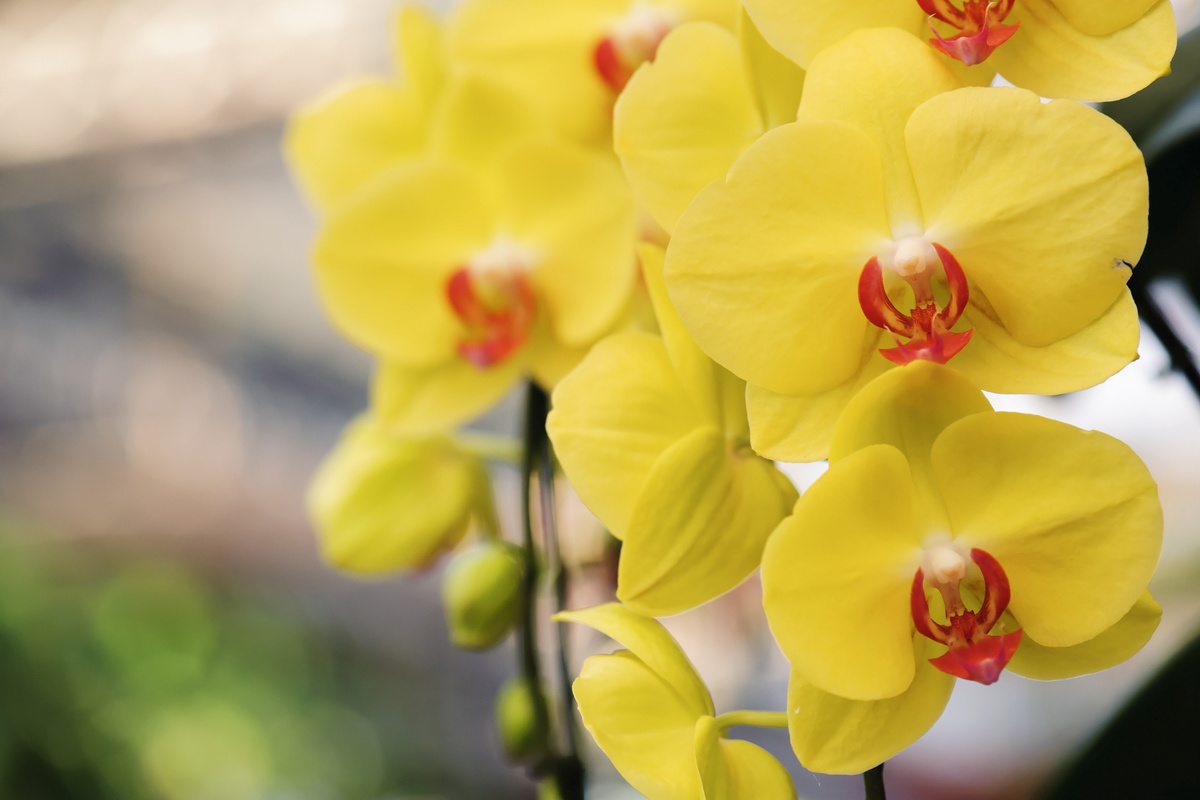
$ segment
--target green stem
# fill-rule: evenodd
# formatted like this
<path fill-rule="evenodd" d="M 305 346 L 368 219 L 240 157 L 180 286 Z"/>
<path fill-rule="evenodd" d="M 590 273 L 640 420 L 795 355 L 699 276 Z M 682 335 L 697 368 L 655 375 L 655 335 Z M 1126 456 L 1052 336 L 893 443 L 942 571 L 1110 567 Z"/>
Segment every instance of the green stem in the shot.
<path fill-rule="evenodd" d="M 886 800 L 886 796 L 883 779 L 883 773 L 884 765 L 881 764 L 863 773 L 863 777 L 865 790 L 865 800 Z"/>
<path fill-rule="evenodd" d="M 524 450 L 521 461 L 522 489 L 522 524 L 523 590 L 517 631 L 520 674 L 527 686 L 532 700 L 536 738 L 542 752 L 530 768 L 534 777 L 540 777 L 549 771 L 551 737 L 549 711 L 544 693 L 537 640 L 537 625 L 536 612 L 540 572 L 535 544 L 531 508 L 532 499 L 531 487 L 538 446 L 544 434 L 545 411 L 538 407 L 540 391 L 531 385 L 527 399 L 524 438 Z"/>
<path fill-rule="evenodd" d="M 452 435 L 452 441 L 459 448 L 484 460 L 516 465 L 522 462 L 523 443 L 510 437 L 469 430 L 461 430 Z"/>
<path fill-rule="evenodd" d="M 564 729 L 569 751 L 563 756 L 556 752 L 548 707 L 544 696 L 536 636 L 536 603 L 540 576 L 534 540 L 532 517 L 533 474 L 538 472 L 538 498 L 547 555 L 552 561 L 553 579 L 560 610 L 565 602 L 566 578 L 559 559 L 553 495 L 553 465 L 545 424 L 549 408 L 549 397 L 532 381 L 528 388 L 522 461 L 523 537 L 525 564 L 525 588 L 520 626 L 520 652 L 521 672 L 533 691 L 535 723 L 539 738 L 543 745 L 543 756 L 532 766 L 534 777 L 547 777 L 552 780 L 560 800 L 584 800 L 584 768 L 575 750 L 574 706 L 564 640 L 559 638 L 560 661 L 564 684 L 564 714 L 569 721 Z"/>
<path fill-rule="evenodd" d="M 787 712 L 750 711 L 740 710 L 725 713 L 716 717 L 716 721 L 721 731 L 725 732 L 731 727 L 739 725 L 772 728 L 788 728 Z"/>

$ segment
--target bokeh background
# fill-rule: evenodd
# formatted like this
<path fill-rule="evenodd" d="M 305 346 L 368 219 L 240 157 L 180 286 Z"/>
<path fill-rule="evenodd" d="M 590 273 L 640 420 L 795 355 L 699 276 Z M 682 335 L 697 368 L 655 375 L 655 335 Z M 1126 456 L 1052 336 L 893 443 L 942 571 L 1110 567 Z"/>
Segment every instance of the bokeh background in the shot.
<path fill-rule="evenodd" d="M 336 574 L 321 563 L 302 507 L 306 481 L 347 420 L 365 406 L 370 360 L 340 340 L 321 315 L 306 259 L 315 221 L 290 184 L 278 147 L 288 111 L 354 75 L 389 72 L 388 31 L 394 0 L 0 0 L 0 796 L 17 800 L 391 800 L 534 797 L 521 771 L 505 765 L 492 730 L 492 698 L 517 661 L 510 645 L 480 656 L 448 646 L 438 598 L 439 571 L 371 583 Z M 1163 560 L 1152 588 L 1165 609 L 1160 631 L 1142 654 L 1107 673 L 1046 685 L 1008 675 L 996 686 L 960 685 L 942 722 L 886 768 L 893 798 L 975 800 L 1032 797 L 1200 627 L 1200 404 L 1147 331 L 1139 361 L 1101 387 L 1066 398 L 995 398 L 998 408 L 1032 411 L 1118 436 L 1139 452 L 1159 482 L 1167 523 Z M 714 690 L 718 709 L 781 709 L 788 668 L 767 633 L 754 580 L 723 599 L 668 622 Z M 569 557 L 579 569 L 574 605 L 606 600 L 612 592 L 596 523 L 561 491 Z M 779 731 L 749 732 L 793 769 L 803 798 L 861 798 L 860 779 L 811 776 L 800 770 Z M 1151 288 L 1183 339 L 1200 353 L 1200 314 L 1180 285 L 1165 281 Z M 636 798 L 593 748 L 594 798 Z M 512 398 L 477 425 L 494 432 L 514 431 L 520 398 Z M 1177 1 L 1181 32 L 1200 20 L 1200 1 Z M 582 630 L 573 633 L 576 656 L 611 646 Z M 512 498 L 519 476 L 501 468 L 497 490 Z M 802 487 L 820 475 L 819 465 L 789 471 Z M 512 502 L 501 510 L 515 530 Z"/>

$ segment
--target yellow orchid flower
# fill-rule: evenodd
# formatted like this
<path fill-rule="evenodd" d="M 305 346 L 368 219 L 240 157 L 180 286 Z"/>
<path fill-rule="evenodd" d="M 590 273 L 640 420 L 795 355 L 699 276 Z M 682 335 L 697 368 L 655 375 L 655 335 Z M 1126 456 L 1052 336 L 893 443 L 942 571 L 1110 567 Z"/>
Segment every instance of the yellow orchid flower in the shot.
<path fill-rule="evenodd" d="M 1155 483 L 1137 456 L 1123 442 L 1032 415 L 994 412 L 980 391 L 951 368 L 921 360 L 877 378 L 850 403 L 836 429 L 828 470 L 799 501 L 768 542 L 763 561 L 764 607 L 776 640 L 793 666 L 788 719 L 795 751 L 809 769 L 847 774 L 873 767 L 919 738 L 941 713 L 957 677 L 990 684 L 1006 669 L 1037 678 L 1067 677 L 1106 668 L 1139 651 L 1157 625 L 1160 610 L 1145 591 L 1162 546 L 1162 514 Z"/>
<path fill-rule="evenodd" d="M 669 303 L 661 275 L 663 252 L 652 244 L 642 246 L 644 270 L 663 336 L 638 332 L 621 333 L 603 340 L 555 390 L 547 430 L 564 470 L 585 503 L 623 543 L 618 572 L 617 597 L 635 610 L 655 616 L 674 614 L 703 603 L 736 586 L 758 567 L 767 535 L 788 512 L 797 495 L 793 486 L 771 463 L 754 455 L 749 449 L 743 382 L 712 362 L 692 342 Z"/>
<path fill-rule="evenodd" d="M 447 428 L 488 408 L 527 373 L 549 388 L 580 359 L 590 344 L 610 329 L 626 309 L 635 279 L 636 210 L 628 184 L 613 159 L 546 137 L 537 115 L 509 90 L 475 73 L 463 72 L 449 86 L 431 128 L 428 156 L 399 164 L 361 188 L 329 214 L 314 251 L 319 287 L 327 312 L 350 339 L 385 361 L 376 382 L 374 404 L 383 419 L 401 433 L 424 434 Z"/>
<path fill-rule="evenodd" d="M 398 437 L 365 414 L 350 424 L 332 453 L 327 457 L 310 483 L 307 500 L 309 516 L 317 531 L 325 559 L 346 570 L 367 574 L 423 569 L 458 544 L 466 532 L 473 513 L 490 513 L 489 479 L 478 459 L 456 448 L 446 436 L 418 439 Z"/>
<path fill-rule="evenodd" d="M 858 32 L 818 55 L 807 75 L 797 122 L 767 132 L 737 159 L 724 182 L 712 183 L 697 196 L 677 223 L 666 259 L 666 281 L 679 314 L 702 350 L 749 384 L 747 397 L 754 450 L 766 457 L 798 462 L 825 458 L 836 415 L 854 393 L 885 368 L 917 358 L 949 359 L 985 391 L 1054 394 L 1084 388 L 1109 377 L 1137 355 L 1137 314 L 1125 284 L 1143 250 L 1147 229 L 1148 180 L 1141 154 L 1121 126 L 1091 109 L 1068 100 L 1043 104 L 1027 90 L 963 88 L 936 53 L 902 30 L 878 29 Z M 900 346 L 879 351 L 885 330 Z"/>
<path fill-rule="evenodd" d="M 614 112 L 614 145 L 639 200 L 666 231 L 671 232 L 684 209 L 704 186 L 723 177 L 736 158 L 765 131 L 795 119 L 804 77 L 804 71 L 770 47 L 743 11 L 737 36 L 710 22 L 689 22 L 678 27 L 664 39 L 653 62 L 637 72 L 619 97 Z"/>
<path fill-rule="evenodd" d="M 397 15 L 394 35 L 399 80 L 362 79 L 338 88 L 296 113 L 289 123 L 284 142 L 285 155 L 298 183 L 318 210 L 326 212 L 367 182 L 399 163 L 419 157 L 425 150 L 438 98 L 442 95 L 448 69 L 444 52 L 443 33 L 437 20 L 418 6 L 406 6 Z"/>
<path fill-rule="evenodd" d="M 449 34 L 449 51 L 457 63 L 481 68 L 527 93 L 553 119 L 562 133 L 582 143 L 607 147 L 610 141 L 612 103 L 639 65 L 652 59 L 662 38 L 677 25 L 690 20 L 708 20 L 733 29 L 739 7 L 735 0 L 478 0 L 468 0 L 458 9 Z"/>
<path fill-rule="evenodd" d="M 1043 96 L 1096 102 L 1115 100 L 1133 94 L 1168 72 L 1176 44 L 1175 20 L 1170 0 L 841 0 L 745 0 L 746 9 L 775 48 L 807 68 L 821 51 L 859 29 L 889 26 L 928 37 L 931 44 L 968 84 L 987 85 L 997 72 L 1009 81 Z"/>
<path fill-rule="evenodd" d="M 627 648 L 612 654 L 588 657 L 572 687 L 586 728 L 623 777 L 649 800 L 795 800 L 795 786 L 781 764 L 764 750 L 748 742 L 726 739 L 708 690 L 676 642 L 658 622 L 614 603 L 560 614 L 555 619 L 580 623 L 595 628 Z"/>

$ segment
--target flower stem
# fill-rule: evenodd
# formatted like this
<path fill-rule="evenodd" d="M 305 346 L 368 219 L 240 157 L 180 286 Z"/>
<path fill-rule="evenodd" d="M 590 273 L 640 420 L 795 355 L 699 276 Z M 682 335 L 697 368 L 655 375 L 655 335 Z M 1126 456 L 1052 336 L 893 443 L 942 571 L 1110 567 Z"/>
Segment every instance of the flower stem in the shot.
<path fill-rule="evenodd" d="M 521 462 L 523 450 L 523 443 L 512 438 L 469 429 L 455 432 L 451 438 L 455 445 L 483 460 L 515 465 Z"/>
<path fill-rule="evenodd" d="M 527 605 L 521 624 L 529 629 L 522 641 L 522 671 L 535 686 L 541 687 L 540 668 L 534 630 L 536 625 L 537 561 L 534 548 L 532 517 L 532 478 L 535 471 L 538 477 L 538 500 L 544 548 L 551 581 L 554 588 L 556 611 L 566 610 L 569 578 L 562 562 L 557 532 L 554 492 L 554 458 L 544 425 L 549 409 L 549 398 L 541 388 L 531 381 L 527 393 L 525 444 L 522 461 L 523 495 L 523 517 L 527 567 L 533 574 L 526 576 Z M 584 800 L 584 767 L 578 755 L 573 696 L 566 640 L 561 623 L 557 629 L 562 698 L 562 731 L 566 752 L 560 754 L 555 746 L 549 711 L 544 699 L 535 701 L 535 720 L 539 731 L 544 733 L 545 752 L 542 762 L 534 765 L 536 774 L 549 774 L 561 800 Z"/>
<path fill-rule="evenodd" d="M 788 728 L 787 712 L 750 711 L 740 710 L 725 713 L 716 717 L 716 721 L 721 731 L 726 731 L 731 727 L 739 725 L 774 728 Z"/>
<path fill-rule="evenodd" d="M 865 790 L 865 800 L 886 800 L 886 796 L 883 779 L 883 773 L 884 765 L 881 764 L 863 773 L 863 777 Z"/>
<path fill-rule="evenodd" d="M 1171 368 L 1181 373 L 1188 382 L 1194 394 L 1200 399 L 1200 370 L 1190 349 L 1177 334 L 1147 286 L 1145 281 L 1136 279 L 1136 272 L 1135 279 L 1130 281 L 1129 289 L 1137 306 L 1139 314 L 1168 353 Z"/>

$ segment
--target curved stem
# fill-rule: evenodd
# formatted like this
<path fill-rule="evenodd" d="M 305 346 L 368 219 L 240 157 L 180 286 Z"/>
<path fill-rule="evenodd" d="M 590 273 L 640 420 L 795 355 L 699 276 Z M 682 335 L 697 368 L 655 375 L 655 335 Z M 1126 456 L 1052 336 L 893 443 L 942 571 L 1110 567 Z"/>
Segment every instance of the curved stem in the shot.
<path fill-rule="evenodd" d="M 725 713 L 717 716 L 716 721 L 721 731 L 726 731 L 731 727 L 739 725 L 773 728 L 788 728 L 787 712 L 752 711 L 740 710 Z"/>
<path fill-rule="evenodd" d="M 1129 289 L 1137 306 L 1139 314 L 1163 346 L 1169 356 L 1171 368 L 1181 373 L 1188 382 L 1194 394 L 1200 399 L 1200 372 L 1193 353 L 1177 334 L 1143 280 L 1130 280 Z"/>
<path fill-rule="evenodd" d="M 522 443 L 510 437 L 470 430 L 461 430 L 452 435 L 452 441 L 458 447 L 484 460 L 516 465 L 521 462 L 523 450 Z"/>
<path fill-rule="evenodd" d="M 517 632 L 520 674 L 527 686 L 532 700 L 536 738 L 543 751 L 541 757 L 530 767 L 534 776 L 539 777 L 549 770 L 550 726 L 549 711 L 543 689 L 537 637 L 537 623 L 536 612 L 540 572 L 534 538 L 532 515 L 532 479 L 540 440 L 545 436 L 544 422 L 545 418 L 544 394 L 531 384 L 528 395 L 524 434 L 524 448 L 521 461 L 522 489 L 522 526 L 523 588 Z"/>
<path fill-rule="evenodd" d="M 522 626 L 528 630 L 522 641 L 522 672 L 535 688 L 535 723 L 545 745 L 543 761 L 534 766 L 535 776 L 546 775 L 553 781 L 559 800 L 584 800 L 584 767 L 578 755 L 574 713 L 574 703 L 566 642 L 561 625 L 557 628 L 560 671 L 563 695 L 562 722 L 566 753 L 556 753 L 548 708 L 541 690 L 542 682 L 535 635 L 538 579 L 532 520 L 532 478 L 535 470 L 538 476 L 538 500 L 544 547 L 555 592 L 557 610 L 564 610 L 567 600 L 567 575 L 561 561 L 554 501 L 554 468 L 551 446 L 546 434 L 545 423 L 549 408 L 549 398 L 541 388 L 531 381 L 527 395 L 524 446 L 522 461 L 523 495 L 523 527 L 527 570 L 525 589 L 527 594 Z"/>
<path fill-rule="evenodd" d="M 883 779 L 883 773 L 884 765 L 881 764 L 863 773 L 863 777 L 865 790 L 865 800 L 886 800 L 886 796 Z"/>

